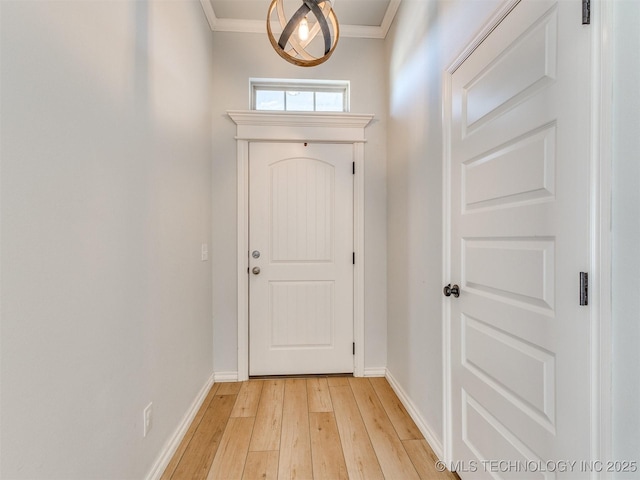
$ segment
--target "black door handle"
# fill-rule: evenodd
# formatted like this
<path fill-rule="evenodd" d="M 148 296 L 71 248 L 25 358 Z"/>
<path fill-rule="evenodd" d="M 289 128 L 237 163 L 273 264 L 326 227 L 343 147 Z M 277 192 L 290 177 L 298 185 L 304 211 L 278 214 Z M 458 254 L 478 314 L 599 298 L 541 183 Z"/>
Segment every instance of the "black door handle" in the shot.
<path fill-rule="evenodd" d="M 452 287 L 450 283 L 443 288 L 443 294 L 447 297 L 452 296 L 453 294 L 454 298 L 458 298 L 460 295 L 460 291 L 459 286 L 454 284 Z"/>

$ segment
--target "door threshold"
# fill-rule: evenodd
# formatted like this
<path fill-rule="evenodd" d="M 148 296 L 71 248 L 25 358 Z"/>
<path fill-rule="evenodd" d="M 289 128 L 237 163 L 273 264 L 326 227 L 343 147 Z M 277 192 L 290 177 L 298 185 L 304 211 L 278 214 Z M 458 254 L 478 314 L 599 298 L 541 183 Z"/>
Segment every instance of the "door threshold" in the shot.
<path fill-rule="evenodd" d="M 250 375 L 248 379 L 253 380 L 281 379 L 291 379 L 314 378 L 320 378 L 343 377 L 353 377 L 353 373 L 333 373 L 331 374 L 296 374 L 274 375 Z"/>

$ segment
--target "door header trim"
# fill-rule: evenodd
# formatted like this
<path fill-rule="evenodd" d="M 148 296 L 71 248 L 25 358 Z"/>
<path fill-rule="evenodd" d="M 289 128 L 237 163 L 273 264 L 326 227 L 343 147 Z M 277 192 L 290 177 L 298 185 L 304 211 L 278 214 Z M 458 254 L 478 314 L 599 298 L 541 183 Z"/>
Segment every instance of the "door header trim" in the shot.
<path fill-rule="evenodd" d="M 246 111 L 233 110 L 226 112 L 237 126 L 236 140 L 263 141 L 294 141 L 299 140 L 338 143 L 347 143 L 366 142 L 365 133 L 365 128 L 374 118 L 374 114 L 357 114 L 337 112 L 333 113 L 319 112 L 310 113 L 300 112 L 280 112 Z"/>

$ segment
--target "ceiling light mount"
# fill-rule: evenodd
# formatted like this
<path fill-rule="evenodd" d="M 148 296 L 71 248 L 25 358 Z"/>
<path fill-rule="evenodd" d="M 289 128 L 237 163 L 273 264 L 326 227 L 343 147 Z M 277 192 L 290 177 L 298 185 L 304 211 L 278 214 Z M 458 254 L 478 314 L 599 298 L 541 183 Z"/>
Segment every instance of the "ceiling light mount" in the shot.
<path fill-rule="evenodd" d="M 324 63 L 332 54 L 337 44 L 339 36 L 339 25 L 330 0 L 302 0 L 302 4 L 287 22 L 284 7 L 284 0 L 272 0 L 267 17 L 267 31 L 269 39 L 273 47 L 280 56 L 291 63 L 299 66 L 310 67 Z M 271 25 L 274 10 L 283 32 L 277 41 L 274 36 Z"/>

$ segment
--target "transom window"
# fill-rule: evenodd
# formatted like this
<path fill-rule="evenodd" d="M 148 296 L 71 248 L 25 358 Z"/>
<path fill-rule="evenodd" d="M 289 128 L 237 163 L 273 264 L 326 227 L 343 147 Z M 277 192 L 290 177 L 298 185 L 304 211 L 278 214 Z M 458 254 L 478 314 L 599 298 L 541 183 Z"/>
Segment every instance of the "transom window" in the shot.
<path fill-rule="evenodd" d="M 323 112 L 349 112 L 349 81 L 308 80 L 257 79 L 256 79 L 250 79 L 252 110 L 274 111 Z"/>

